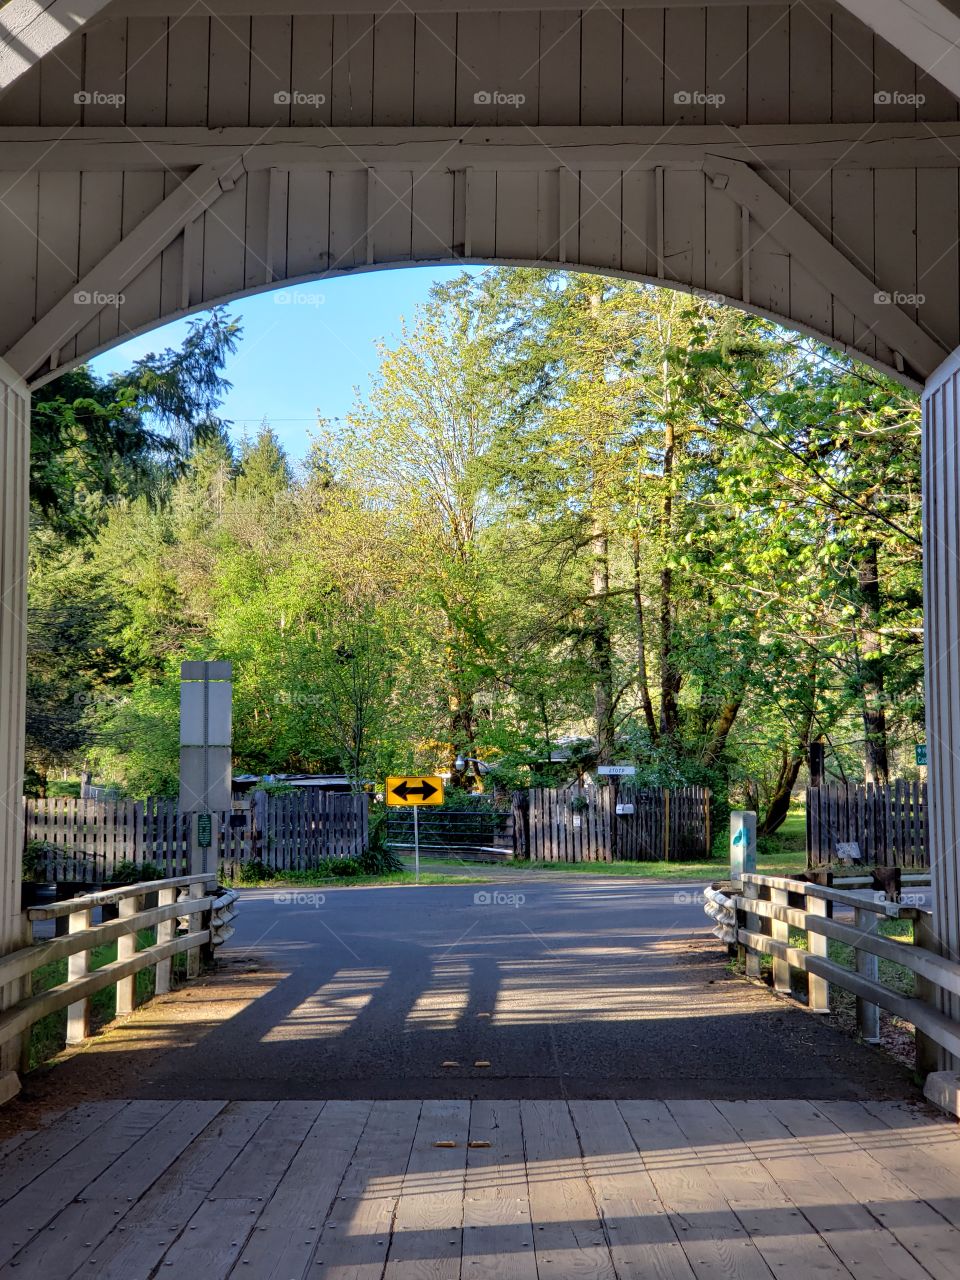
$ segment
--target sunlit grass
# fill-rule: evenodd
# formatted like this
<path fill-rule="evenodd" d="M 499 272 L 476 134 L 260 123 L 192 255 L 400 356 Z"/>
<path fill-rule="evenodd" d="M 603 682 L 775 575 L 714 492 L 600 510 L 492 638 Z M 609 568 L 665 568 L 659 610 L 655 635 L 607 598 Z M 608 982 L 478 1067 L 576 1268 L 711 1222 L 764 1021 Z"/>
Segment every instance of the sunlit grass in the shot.
<path fill-rule="evenodd" d="M 29 1051 L 29 1069 L 39 1066 L 64 1049 L 66 1036 L 67 1008 L 46 1015 L 31 1027 Z M 101 1026 L 116 1017 L 116 988 L 112 985 L 90 996 L 90 1018 L 91 1030 Z M 35 995 L 67 981 L 67 958 L 61 958 L 34 970 L 32 990 Z M 135 973 L 137 1005 L 153 996 L 155 989 L 154 967 L 150 966 Z M 93 949 L 89 957 L 89 968 L 92 972 L 117 959 L 117 942 L 113 941 Z M 136 950 L 142 950 L 156 941 L 156 928 L 146 928 L 138 932 Z M 186 972 L 186 955 L 173 956 L 173 976 Z"/>

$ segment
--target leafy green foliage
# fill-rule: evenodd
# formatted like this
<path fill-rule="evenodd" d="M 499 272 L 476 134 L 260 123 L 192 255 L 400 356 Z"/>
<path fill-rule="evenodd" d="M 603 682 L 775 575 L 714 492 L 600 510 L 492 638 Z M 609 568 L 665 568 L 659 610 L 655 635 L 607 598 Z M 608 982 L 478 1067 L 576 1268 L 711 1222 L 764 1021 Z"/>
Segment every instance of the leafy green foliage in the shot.
<path fill-rule="evenodd" d="M 320 421 L 309 459 L 295 467 L 268 425 L 233 449 L 214 413 L 235 331 L 226 317 L 106 388 L 80 376 L 41 417 L 34 569 L 34 757 L 37 770 L 85 755 L 134 795 L 176 790 L 178 671 L 182 657 L 232 658 L 235 671 L 235 763 L 240 770 L 342 772 L 359 788 L 399 772 L 449 772 L 452 798 L 590 778 L 604 761 L 632 761 L 639 785 L 709 785 L 714 795 L 714 834 L 721 843 L 731 802 L 759 809 L 764 839 L 783 827 L 811 742 L 823 741 L 834 777 L 908 775 L 923 720 L 917 398 L 884 377 L 801 337 L 706 300 L 597 276 L 527 269 L 495 270 L 438 289 L 390 349 L 344 425 Z M 382 852 L 384 836 L 375 817 L 371 847 Z M 100 464 L 98 445 L 111 438 L 117 445 Z"/>

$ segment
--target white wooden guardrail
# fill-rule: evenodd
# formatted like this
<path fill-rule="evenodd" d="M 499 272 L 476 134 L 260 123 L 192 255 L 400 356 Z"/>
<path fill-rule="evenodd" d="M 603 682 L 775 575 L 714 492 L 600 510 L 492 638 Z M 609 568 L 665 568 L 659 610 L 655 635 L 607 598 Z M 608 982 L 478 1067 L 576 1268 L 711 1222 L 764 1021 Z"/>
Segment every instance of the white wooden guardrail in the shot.
<path fill-rule="evenodd" d="M 237 891 L 220 891 L 210 873 L 143 882 L 75 897 L 49 906 L 29 908 L 24 914 L 25 928 L 31 930 L 33 921 L 68 918 L 68 934 L 26 946 L 0 958 L 0 991 L 22 992 L 15 1004 L 8 999 L 0 1015 L 0 1045 L 25 1034 L 34 1023 L 51 1012 L 67 1007 L 67 1044 L 78 1043 L 89 1034 L 89 998 L 106 987 L 116 986 L 116 1011 L 119 1016 L 134 1011 L 137 971 L 154 966 L 156 994 L 169 992 L 173 957 L 186 952 L 188 978 L 199 975 L 202 953 L 225 942 L 231 935 Z M 67 981 L 34 995 L 30 990 L 31 977 L 40 966 L 67 958 Z M 117 944 L 117 960 L 90 971 L 90 951 L 114 940 Z M 17 1092 L 20 1083 L 12 1071 L 0 1079 L 0 1102 Z M 115 904 L 119 907 L 119 918 L 100 924 L 91 923 L 95 909 Z M 138 932 L 156 927 L 155 941 L 137 950 Z M 158 905 L 144 908 L 143 899 L 155 895 Z"/>
<path fill-rule="evenodd" d="M 929 911 L 889 899 L 881 892 L 871 889 L 868 877 L 850 877 L 830 887 L 784 877 L 745 873 L 730 887 L 715 885 L 705 891 L 705 911 L 715 922 L 714 933 L 725 942 L 737 945 L 748 976 L 760 977 L 760 956 L 771 956 L 774 988 L 788 995 L 791 991 L 791 968 L 808 974 L 808 1006 L 815 1012 L 830 1012 L 830 986 L 840 987 L 856 996 L 857 1022 L 864 1039 L 875 1043 L 879 1038 L 879 1012 L 882 1008 L 915 1026 L 918 1072 L 937 1071 L 943 1064 L 938 1048 L 960 1059 L 960 1023 L 943 1011 L 950 1006 L 950 997 L 960 997 L 960 965 L 938 954 Z M 889 960 L 915 974 L 915 996 L 909 997 L 880 981 L 879 959 Z M 913 922 L 914 943 L 882 936 L 877 929 L 882 919 L 906 919 Z M 849 945 L 856 960 L 852 969 L 828 957 L 829 940 Z M 929 885 L 929 876 L 903 876 L 900 897 Z M 804 932 L 807 949 L 791 944 L 790 929 Z M 832 918 L 835 910 L 853 915 L 853 924 Z"/>

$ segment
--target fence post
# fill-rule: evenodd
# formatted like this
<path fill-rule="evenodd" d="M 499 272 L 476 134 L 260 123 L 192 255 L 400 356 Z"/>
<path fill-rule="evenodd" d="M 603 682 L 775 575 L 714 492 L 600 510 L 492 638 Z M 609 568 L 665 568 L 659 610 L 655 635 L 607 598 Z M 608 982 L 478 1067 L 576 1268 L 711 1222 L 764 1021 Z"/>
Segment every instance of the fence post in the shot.
<path fill-rule="evenodd" d="M 663 860 L 669 862 L 670 858 L 670 829 L 671 823 L 670 814 L 671 794 L 669 788 L 663 788 Z"/>
<path fill-rule="evenodd" d="M 950 1058 L 939 1045 L 915 1027 L 915 1061 L 917 1074 L 922 1076 L 945 1069 Z M 937 954 L 941 954 L 941 944 L 933 928 L 932 915 L 925 912 L 914 921 L 914 945 Z M 916 997 L 935 1009 L 939 1008 L 938 992 L 933 984 L 916 973 L 914 991 Z"/>
<path fill-rule="evenodd" d="M 760 952 L 739 943 L 739 958 L 743 965 L 746 976 L 755 979 L 759 979 L 761 975 Z M 759 933 L 761 929 L 761 918 L 747 908 L 745 915 L 745 924 L 747 929 L 752 932 Z M 741 895 L 746 901 L 759 899 L 759 889 L 754 883 L 747 881 L 742 886 Z"/>
<path fill-rule="evenodd" d="M 878 1043 L 880 1039 L 880 1007 L 857 996 L 856 1001 L 856 1010 L 857 1024 L 863 1039 L 869 1043 Z M 879 973 L 877 956 L 869 952 L 856 948 L 856 967 L 858 974 L 874 982 L 878 981 Z M 863 936 L 876 935 L 878 931 L 879 918 L 875 912 L 857 909 L 855 913 L 855 923 L 858 930 Z"/>
<path fill-rule="evenodd" d="M 66 1041 L 67 1045 L 79 1043 L 89 1035 L 89 999 L 85 998 L 68 1006 Z M 85 977 L 89 970 L 89 951 L 83 950 L 68 957 L 67 966 L 68 982 Z M 68 932 L 72 934 L 90 927 L 91 911 L 87 909 L 73 912 L 69 916 Z"/>
<path fill-rule="evenodd" d="M 823 1013 L 830 1013 L 830 988 L 827 979 L 808 973 L 808 1007 L 812 1012 Z M 808 955 L 828 958 L 828 937 L 810 930 L 806 934 Z M 829 913 L 829 904 L 826 899 L 810 896 L 805 898 L 804 907 L 805 913 L 826 918 Z"/>
<path fill-rule="evenodd" d="M 136 973 L 118 980 L 116 987 L 116 1014 L 120 1016 L 133 1012 L 135 1005 L 135 995 Z M 117 957 L 118 961 L 132 958 L 136 954 L 137 930 L 128 926 L 128 930 L 119 936 L 117 943 Z M 119 904 L 119 918 L 123 920 L 135 915 L 140 908 L 140 895 L 122 898 Z"/>
<path fill-rule="evenodd" d="M 155 994 L 167 994 L 171 988 L 172 957 L 168 957 L 159 961 L 155 968 Z M 176 930 L 176 916 L 167 920 L 159 922 L 157 926 L 157 944 L 170 942 L 174 939 Z M 177 901 L 177 889 L 159 890 L 158 905 L 162 906 L 171 905 Z"/>
<path fill-rule="evenodd" d="M 187 953 L 187 978 L 200 978 L 200 957 L 201 947 L 191 947 Z M 189 888 L 188 896 L 194 899 L 205 896 L 206 890 L 206 881 L 194 881 Z M 191 933 L 195 933 L 202 923 L 202 915 L 194 908 L 192 914 L 187 916 L 187 927 Z"/>
<path fill-rule="evenodd" d="M 706 845 L 705 852 L 705 858 L 710 859 L 712 852 L 712 824 L 711 805 L 712 793 L 710 788 L 704 788 L 705 840 Z"/>
<path fill-rule="evenodd" d="M 790 994 L 792 989 L 790 966 L 788 961 L 775 956 L 772 961 L 772 969 L 774 989 L 781 993 Z M 789 926 L 788 922 L 770 918 L 770 934 L 773 939 L 783 944 L 789 944 Z M 770 888 L 770 902 L 785 907 L 789 907 L 789 894 L 787 890 Z"/>

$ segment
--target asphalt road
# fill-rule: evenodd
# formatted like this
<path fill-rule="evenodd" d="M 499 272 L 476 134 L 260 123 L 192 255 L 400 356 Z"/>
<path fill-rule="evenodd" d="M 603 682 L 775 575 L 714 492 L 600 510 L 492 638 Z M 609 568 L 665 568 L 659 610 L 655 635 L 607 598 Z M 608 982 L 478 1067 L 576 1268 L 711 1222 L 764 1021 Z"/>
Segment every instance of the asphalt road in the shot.
<path fill-rule="evenodd" d="M 118 1083 L 131 1096 L 216 1098 L 555 1097 L 890 1097 L 910 1093 L 906 1072 L 881 1052 L 858 1044 L 826 1020 L 727 973 L 725 951 L 710 936 L 696 886 L 542 876 L 502 884 L 244 892 L 223 975 L 166 1006 L 156 1001 L 117 1033 L 119 1055 L 97 1055 L 104 1066 L 130 1059 L 137 1079 Z M 147 1027 L 164 1051 L 148 1053 Z"/>

